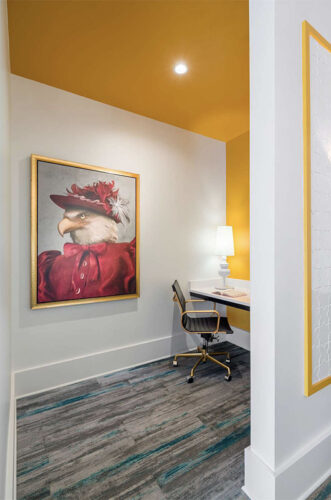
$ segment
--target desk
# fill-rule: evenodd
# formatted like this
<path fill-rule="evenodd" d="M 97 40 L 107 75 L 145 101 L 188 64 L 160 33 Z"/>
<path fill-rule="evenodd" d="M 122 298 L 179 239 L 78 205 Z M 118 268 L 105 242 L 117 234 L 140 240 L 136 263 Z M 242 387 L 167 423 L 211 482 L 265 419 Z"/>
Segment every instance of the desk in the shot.
<path fill-rule="evenodd" d="M 233 334 L 227 338 L 231 343 L 239 346 L 250 351 L 249 317 L 249 313 L 242 311 L 250 311 L 250 282 L 247 280 L 241 280 L 229 278 L 227 280 L 228 286 L 241 290 L 247 294 L 236 298 L 226 297 L 213 293 L 216 287 L 220 285 L 219 277 L 214 279 L 196 280 L 189 281 L 188 286 L 189 292 L 193 298 L 198 298 L 221 304 L 218 308 L 222 316 L 231 316 L 228 318 L 233 330 Z M 231 306 L 228 310 L 226 306 Z"/>
<path fill-rule="evenodd" d="M 207 300 L 229 306 L 248 311 L 250 311 L 250 296 L 247 294 L 236 298 L 228 297 L 220 295 L 213 293 L 214 289 L 211 287 L 201 287 L 197 288 L 191 288 L 190 293 L 191 297 Z"/>

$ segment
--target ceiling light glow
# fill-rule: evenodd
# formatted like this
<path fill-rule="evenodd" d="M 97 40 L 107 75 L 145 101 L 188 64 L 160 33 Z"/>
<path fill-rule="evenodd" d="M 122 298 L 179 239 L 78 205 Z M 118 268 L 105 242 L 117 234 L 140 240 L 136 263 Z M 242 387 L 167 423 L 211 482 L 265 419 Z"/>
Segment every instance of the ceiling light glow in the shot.
<path fill-rule="evenodd" d="M 188 70 L 188 68 L 186 64 L 182 62 L 180 62 L 176 64 L 174 68 L 175 73 L 180 74 L 185 74 Z"/>

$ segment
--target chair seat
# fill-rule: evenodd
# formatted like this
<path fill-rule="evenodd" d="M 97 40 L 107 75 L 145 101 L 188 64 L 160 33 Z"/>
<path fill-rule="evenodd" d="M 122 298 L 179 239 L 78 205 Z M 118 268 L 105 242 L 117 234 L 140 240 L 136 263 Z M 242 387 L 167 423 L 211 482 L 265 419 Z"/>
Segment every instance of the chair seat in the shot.
<path fill-rule="evenodd" d="M 193 333 L 200 332 L 214 332 L 217 326 L 217 316 L 201 317 L 192 317 L 186 314 L 183 319 L 183 324 L 185 329 Z M 230 326 L 226 317 L 221 317 L 220 322 L 219 328 L 218 332 L 225 332 L 228 334 L 234 333 Z"/>

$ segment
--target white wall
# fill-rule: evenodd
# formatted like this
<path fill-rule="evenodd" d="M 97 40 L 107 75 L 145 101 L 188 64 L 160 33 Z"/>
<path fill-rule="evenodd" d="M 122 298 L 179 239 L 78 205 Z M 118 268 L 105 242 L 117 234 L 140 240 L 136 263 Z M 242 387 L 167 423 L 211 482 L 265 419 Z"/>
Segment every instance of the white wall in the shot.
<path fill-rule="evenodd" d="M 225 144 L 220 142 L 32 81 L 12 75 L 11 82 L 12 126 L 12 296 L 13 364 L 16 375 L 18 395 L 157 358 L 188 347 L 188 337 L 179 329 L 178 314 L 172 302 L 171 283 L 176 278 L 186 287 L 189 279 L 214 277 L 218 259 L 212 255 L 215 226 L 225 222 Z M 140 299 L 31 311 L 30 306 L 30 259 L 29 158 L 31 153 L 134 172 L 141 174 L 141 295 Z"/>
<path fill-rule="evenodd" d="M 5 1 L 1 1 L 0 4 L 0 201 L 1 223 L 0 250 L 0 274 L 1 278 L 0 283 L 0 498 L 4 498 L 7 444 L 9 416 L 10 390 L 10 323 L 9 318 L 10 314 L 9 299 L 10 292 L 9 281 L 10 207 L 9 184 L 9 90 L 9 68 L 8 45 L 7 6 Z"/>
<path fill-rule="evenodd" d="M 303 264 L 303 173 L 301 43 L 301 23 L 305 19 L 331 41 L 331 3 L 327 0 L 286 1 L 278 0 L 250 0 L 251 116 L 251 289 L 253 307 L 251 312 L 252 420 L 251 446 L 246 453 L 245 490 L 253 500 L 291 500 L 305 497 L 330 471 L 331 427 L 331 386 L 308 398 L 304 397 L 304 339 Z"/>

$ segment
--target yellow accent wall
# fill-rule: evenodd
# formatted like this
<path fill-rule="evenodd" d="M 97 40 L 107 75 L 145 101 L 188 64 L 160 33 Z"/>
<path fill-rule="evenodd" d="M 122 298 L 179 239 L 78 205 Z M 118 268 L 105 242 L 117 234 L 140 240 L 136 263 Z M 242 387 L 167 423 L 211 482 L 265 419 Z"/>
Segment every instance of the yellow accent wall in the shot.
<path fill-rule="evenodd" d="M 231 272 L 230 277 L 239 279 L 250 280 L 250 275 L 249 232 L 249 131 L 226 143 L 226 223 L 233 227 L 235 256 L 228 258 L 229 266 Z M 249 312 L 232 308 L 228 308 L 228 317 L 231 325 L 238 327 L 245 330 L 249 330 L 250 322 Z"/>

